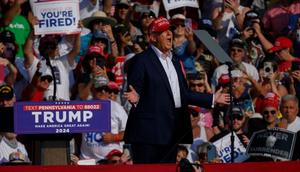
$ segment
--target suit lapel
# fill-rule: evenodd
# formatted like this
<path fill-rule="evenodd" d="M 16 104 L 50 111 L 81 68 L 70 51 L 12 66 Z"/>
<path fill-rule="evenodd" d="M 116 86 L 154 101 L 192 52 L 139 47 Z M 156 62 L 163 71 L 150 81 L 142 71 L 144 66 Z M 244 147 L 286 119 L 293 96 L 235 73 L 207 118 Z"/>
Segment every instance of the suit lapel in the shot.
<path fill-rule="evenodd" d="M 173 98 L 173 96 L 170 84 L 169 85 L 169 81 L 166 73 L 162 65 L 153 49 L 150 46 L 149 49 L 149 57 L 153 58 L 150 60 L 153 64 L 155 68 L 156 71 L 158 71 L 159 75 L 160 76 L 162 81 L 166 87 L 171 97 Z"/>

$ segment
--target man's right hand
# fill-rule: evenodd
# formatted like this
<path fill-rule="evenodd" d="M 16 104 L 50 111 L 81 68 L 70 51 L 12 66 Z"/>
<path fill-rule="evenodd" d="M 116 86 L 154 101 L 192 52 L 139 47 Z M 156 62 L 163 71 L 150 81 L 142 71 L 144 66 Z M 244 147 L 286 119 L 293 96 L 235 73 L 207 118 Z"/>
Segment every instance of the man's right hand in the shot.
<path fill-rule="evenodd" d="M 139 100 L 139 96 L 135 89 L 134 89 L 132 85 L 129 85 L 130 92 L 129 90 L 129 92 L 125 92 L 124 95 L 124 96 L 129 102 L 133 104 L 137 104 Z"/>
<path fill-rule="evenodd" d="M 221 88 L 215 93 L 215 97 L 214 104 L 223 104 L 227 105 L 230 104 L 230 95 L 227 93 L 222 93 L 223 88 Z"/>

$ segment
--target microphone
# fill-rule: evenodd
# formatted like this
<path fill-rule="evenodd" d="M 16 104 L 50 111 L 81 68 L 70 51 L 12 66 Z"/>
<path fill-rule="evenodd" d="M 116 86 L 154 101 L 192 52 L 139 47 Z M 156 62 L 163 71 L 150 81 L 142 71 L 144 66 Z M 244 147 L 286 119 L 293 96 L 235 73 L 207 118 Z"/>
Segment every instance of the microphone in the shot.
<path fill-rule="evenodd" d="M 178 165 L 179 166 L 180 170 L 179 172 L 195 172 L 194 167 L 193 169 L 193 165 L 197 167 L 195 168 L 200 168 L 198 167 L 202 168 L 202 165 L 197 163 L 190 163 L 188 159 L 184 158 L 182 159 L 181 159 Z"/>
<path fill-rule="evenodd" d="M 51 63 L 50 60 L 49 56 L 47 55 L 44 56 L 44 57 L 46 61 L 46 65 L 49 66 L 50 70 L 51 70 L 51 74 L 53 79 L 53 95 L 52 100 L 55 101 L 56 99 L 56 95 L 57 87 L 56 78 L 54 70 L 54 68 Z"/>
<path fill-rule="evenodd" d="M 228 70 L 230 71 L 233 70 L 233 63 L 229 61 L 226 61 L 224 64 L 228 66 Z"/>
<path fill-rule="evenodd" d="M 50 60 L 48 56 L 43 57 L 45 58 L 46 64 L 46 65 L 50 67 L 51 65 Z"/>

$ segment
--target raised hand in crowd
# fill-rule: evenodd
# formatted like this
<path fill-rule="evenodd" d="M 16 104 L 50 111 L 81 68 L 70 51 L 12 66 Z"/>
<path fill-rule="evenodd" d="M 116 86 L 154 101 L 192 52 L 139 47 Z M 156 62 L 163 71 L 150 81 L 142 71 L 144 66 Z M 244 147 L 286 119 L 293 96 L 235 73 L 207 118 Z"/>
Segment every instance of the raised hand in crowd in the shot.
<path fill-rule="evenodd" d="M 78 159 L 80 158 L 73 154 L 70 154 L 70 158 L 71 162 L 70 161 L 71 165 L 79 165 L 77 164 L 80 159 Z"/>
<path fill-rule="evenodd" d="M 114 41 L 114 35 L 113 34 L 111 25 L 103 25 L 102 27 L 102 31 L 107 34 L 108 37 L 111 42 Z"/>
<path fill-rule="evenodd" d="M 252 27 L 255 31 L 256 32 L 261 32 L 261 28 L 258 22 L 254 22 L 252 26 Z"/>
<path fill-rule="evenodd" d="M 10 63 L 8 59 L 0 57 L 0 65 L 6 66 Z"/>
<path fill-rule="evenodd" d="M 255 33 L 254 29 L 251 27 L 247 27 L 242 31 L 243 39 L 247 40 L 245 39 L 247 39 L 253 36 Z"/>
<path fill-rule="evenodd" d="M 242 142 L 246 145 L 248 145 L 250 143 L 250 139 L 245 135 L 242 135 Z"/>
<path fill-rule="evenodd" d="M 105 65 L 103 68 L 97 65 L 97 61 L 96 63 L 97 59 L 95 58 L 91 60 L 91 62 L 92 66 L 91 64 L 92 73 L 93 77 L 98 76 L 103 76 L 107 77 L 107 75 Z"/>
<path fill-rule="evenodd" d="M 0 41 L 0 54 L 3 54 L 5 50 L 5 46 L 2 41 L 1 43 Z"/>
<path fill-rule="evenodd" d="M 114 56 L 118 56 L 119 54 L 116 44 L 116 40 L 113 33 L 112 28 L 112 26 L 108 24 L 106 24 L 102 26 L 101 29 L 103 32 L 107 34 L 108 38 L 112 45 L 112 55 Z"/>
<path fill-rule="evenodd" d="M 300 83 L 300 70 L 296 70 L 291 73 L 293 78 L 297 79 Z"/>
<path fill-rule="evenodd" d="M 6 76 L 5 81 L 7 84 L 12 86 L 15 82 L 17 77 L 17 70 L 15 66 L 11 63 L 10 62 L 8 59 L 0 57 L 0 65 L 1 65 L 8 68 L 9 72 L 10 73 Z M 2 42 L 0 45 L 2 44 L 3 46 Z"/>
<path fill-rule="evenodd" d="M 202 72 L 204 73 L 204 83 L 205 81 L 204 85 L 205 83 L 205 88 L 206 92 L 211 94 L 212 93 L 212 89 L 209 83 L 207 73 L 206 72 Z"/>
<path fill-rule="evenodd" d="M 225 0 L 224 2 L 224 6 L 231 9 L 235 14 L 239 12 L 239 9 L 238 9 L 240 5 L 239 4 L 236 0 Z"/>
<path fill-rule="evenodd" d="M 132 158 L 129 153 L 126 153 L 126 151 L 124 151 L 120 158 L 121 163 L 122 163 L 125 164 L 123 163 L 130 165 L 128 164 L 133 164 L 132 159 L 131 161 Z"/>
<path fill-rule="evenodd" d="M 35 16 L 34 15 L 32 12 L 29 12 L 27 18 L 27 19 L 31 26 L 37 25 L 39 22 L 38 18 Z"/>
<path fill-rule="evenodd" d="M 188 52 L 191 54 L 193 54 L 196 50 L 197 49 L 196 44 L 194 40 L 194 36 L 192 28 L 188 27 L 185 27 L 185 36 L 188 41 L 189 41 Z"/>
<path fill-rule="evenodd" d="M 217 30 L 222 28 L 221 22 L 224 15 L 224 8 L 223 8 L 220 10 L 216 8 L 216 10 L 215 8 L 212 15 L 212 19 L 214 28 L 215 29 Z"/>
<path fill-rule="evenodd" d="M 131 41 L 131 37 L 129 32 L 125 32 L 124 34 L 120 33 L 119 34 L 119 38 L 121 42 L 120 41 L 121 45 L 121 49 L 119 53 L 121 54 L 119 55 L 125 55 L 125 53 L 124 48 L 129 45 Z"/>
<path fill-rule="evenodd" d="M 192 28 L 188 27 L 185 27 L 185 37 L 186 37 L 188 41 L 193 41 L 194 39 L 194 37 L 192 36 L 194 36 Z"/>
<path fill-rule="evenodd" d="M 4 26 L 8 26 L 12 21 L 15 16 L 21 11 L 21 5 L 25 3 L 28 0 L 16 0 L 12 3 L 14 4 L 8 9 L 1 9 L 2 13 L 4 12 L 3 18 L 1 18 L 0 23 L 0 25 Z M 10 2 L 5 2 L 8 3 Z"/>
<path fill-rule="evenodd" d="M 248 7 L 245 7 L 241 10 L 239 9 L 240 7 L 239 1 L 237 0 L 225 0 L 224 5 L 226 9 L 226 7 L 229 8 L 233 12 L 236 18 L 237 22 L 239 28 L 242 28 L 245 16 L 245 13 L 250 10 Z"/>

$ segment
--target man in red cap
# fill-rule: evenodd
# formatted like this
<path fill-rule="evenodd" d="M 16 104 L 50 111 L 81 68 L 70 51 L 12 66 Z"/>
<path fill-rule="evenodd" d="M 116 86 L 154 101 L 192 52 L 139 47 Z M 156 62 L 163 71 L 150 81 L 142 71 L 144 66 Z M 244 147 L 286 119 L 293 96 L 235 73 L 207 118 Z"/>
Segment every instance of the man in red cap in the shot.
<path fill-rule="evenodd" d="M 262 115 L 266 125 L 265 127 L 268 129 L 272 129 L 273 128 L 278 127 L 278 121 L 279 107 L 279 103 L 280 99 L 279 96 L 272 92 L 270 92 L 266 94 L 263 100 L 262 105 L 263 108 L 261 112 Z"/>
<path fill-rule="evenodd" d="M 281 61 L 278 64 L 278 71 L 281 72 L 285 72 L 291 69 L 292 63 L 292 62 L 296 61 L 300 62 L 299 58 L 294 57 L 291 52 L 291 47 L 292 49 L 293 45 L 292 41 L 288 38 L 284 36 L 281 36 L 276 39 L 274 45 L 268 40 L 266 38 L 262 32 L 259 24 L 255 23 L 254 22 L 253 27 L 254 29 L 258 36 L 258 37 L 262 44 L 265 50 L 266 50 L 270 53 L 275 53 L 276 57 Z"/>
<path fill-rule="evenodd" d="M 269 50 L 270 53 L 275 53 L 275 55 L 279 58 L 280 62 L 278 66 L 280 72 L 284 72 L 290 69 L 293 61 L 297 61 L 300 62 L 300 60 L 292 55 L 291 52 L 291 48 L 293 47 L 293 43 L 292 42 L 289 38 L 283 36 L 276 38 L 274 45 Z"/>
<path fill-rule="evenodd" d="M 132 148 L 133 160 L 134 163 L 175 163 L 176 159 L 176 152 L 177 144 L 182 143 L 192 143 L 193 139 L 190 119 L 188 109 L 188 104 L 200 106 L 206 108 L 210 108 L 216 103 L 228 104 L 229 98 L 229 94 L 222 94 L 220 90 L 215 95 L 209 94 L 196 93 L 189 90 L 178 58 L 172 54 L 173 33 L 169 30 L 170 24 L 166 18 L 160 17 L 152 22 L 149 28 L 150 45 L 148 49 L 132 58 L 128 73 L 129 92 L 125 93 L 125 97 L 133 104 L 129 116 L 124 137 L 125 142 L 130 143 Z"/>

